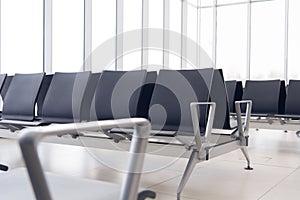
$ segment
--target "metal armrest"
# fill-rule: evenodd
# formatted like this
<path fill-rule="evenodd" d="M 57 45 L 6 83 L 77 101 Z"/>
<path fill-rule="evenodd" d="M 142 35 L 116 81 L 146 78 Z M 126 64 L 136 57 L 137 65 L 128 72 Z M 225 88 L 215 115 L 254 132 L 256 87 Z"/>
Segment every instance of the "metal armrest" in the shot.
<path fill-rule="evenodd" d="M 252 101 L 250 100 L 244 100 L 242 101 L 236 101 L 235 103 L 235 107 L 237 115 L 237 121 L 239 133 L 239 136 L 242 137 L 248 136 L 249 126 L 251 114 L 252 106 Z M 246 108 L 245 119 L 244 124 L 242 121 L 241 108 L 241 104 L 246 104 Z"/>
<path fill-rule="evenodd" d="M 216 104 L 213 102 L 192 102 L 190 105 L 192 120 L 194 133 L 195 137 L 195 141 L 197 146 L 198 151 L 199 150 L 202 148 L 202 144 L 206 141 L 209 135 L 212 131 L 212 127 L 213 125 L 215 112 Z M 203 137 L 201 137 L 199 124 L 199 120 L 198 111 L 197 107 L 201 105 L 209 105 L 209 113 L 205 131 L 204 139 Z"/>
<path fill-rule="evenodd" d="M 19 140 L 20 145 L 24 159 L 36 197 L 37 199 L 50 200 L 51 196 L 47 184 L 44 172 L 43 172 L 40 160 L 38 156 L 37 145 L 42 138 L 52 135 L 64 135 L 82 131 L 105 131 L 113 128 L 133 126 L 134 130 L 130 151 L 130 157 L 129 168 L 123 183 L 121 190 L 120 199 L 137 199 L 138 189 L 140 177 L 140 173 L 142 170 L 145 153 L 150 130 L 150 124 L 148 120 L 140 118 L 127 118 L 129 119 L 112 120 L 89 122 L 82 123 L 62 124 L 44 127 L 39 127 L 23 129 L 20 133 L 21 136 Z"/>

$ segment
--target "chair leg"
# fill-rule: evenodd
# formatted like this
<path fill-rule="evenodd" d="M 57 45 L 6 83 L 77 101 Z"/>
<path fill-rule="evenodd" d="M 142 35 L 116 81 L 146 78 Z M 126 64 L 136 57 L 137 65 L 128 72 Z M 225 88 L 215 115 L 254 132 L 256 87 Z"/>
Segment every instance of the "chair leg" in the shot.
<path fill-rule="evenodd" d="M 198 158 L 199 152 L 197 150 L 193 150 L 191 154 L 187 164 L 185 170 L 183 174 L 179 185 L 177 191 L 177 200 L 180 200 L 180 196 L 182 191 L 186 184 L 195 166 L 199 161 L 199 156 Z"/>
<path fill-rule="evenodd" d="M 247 161 L 247 168 L 246 166 L 245 170 L 253 170 L 253 169 L 250 164 L 250 158 L 248 153 L 248 149 L 247 151 L 246 147 L 241 147 L 241 150 Z"/>

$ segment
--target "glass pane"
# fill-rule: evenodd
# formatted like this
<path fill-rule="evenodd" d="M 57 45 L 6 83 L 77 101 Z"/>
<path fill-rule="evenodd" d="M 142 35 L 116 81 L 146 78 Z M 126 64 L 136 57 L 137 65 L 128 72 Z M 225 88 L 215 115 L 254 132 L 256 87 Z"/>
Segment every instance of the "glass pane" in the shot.
<path fill-rule="evenodd" d="M 213 5 L 213 0 L 201 0 L 201 6 L 209 6 Z M 196 1 L 198 0 L 193 0 Z"/>
<path fill-rule="evenodd" d="M 289 55 L 288 59 L 288 75 L 289 79 L 300 79 L 299 55 L 300 49 L 300 20 L 299 22 L 300 16 L 300 12 L 299 14 L 300 6 L 300 1 L 298 0 L 290 0 L 289 13 L 290 14 L 289 19 L 289 47 L 288 51 Z"/>
<path fill-rule="evenodd" d="M 211 8 L 203 8 L 205 9 L 200 9 L 201 18 L 200 25 L 200 45 L 203 51 L 207 54 L 210 59 L 212 59 L 213 43 L 213 9 Z M 205 58 L 201 57 L 200 56 L 200 60 Z"/>
<path fill-rule="evenodd" d="M 252 24 L 251 47 L 251 64 L 250 79 L 283 79 L 284 77 L 284 21 L 285 17 L 284 8 L 284 0 L 276 0 L 272 1 L 255 3 L 252 4 Z"/>
<path fill-rule="evenodd" d="M 115 70 L 115 44 L 116 22 L 116 1 L 93 0 L 92 3 L 92 47 L 93 51 L 92 62 L 93 68 L 92 66 L 93 71 L 101 71 L 105 69 L 111 70 Z M 108 60 L 102 61 L 102 57 L 100 57 L 104 55 L 98 55 L 103 53 L 103 49 Z"/>
<path fill-rule="evenodd" d="M 169 12 L 170 10 L 169 23 L 169 28 L 170 32 L 169 39 L 169 50 L 170 48 L 169 55 L 169 66 L 165 66 L 168 68 L 175 69 L 180 69 L 181 67 L 180 53 L 181 49 L 181 4 L 181 0 L 171 0 L 170 3 L 170 7 Z"/>
<path fill-rule="evenodd" d="M 148 51 L 148 66 L 149 70 L 157 70 L 163 68 L 163 19 L 164 21 L 163 13 L 163 9 L 164 9 L 163 5 L 164 1 L 162 0 L 149 0 L 149 28 L 152 29 L 158 29 L 153 32 L 151 30 L 149 33 L 149 45 L 150 49 Z"/>
<path fill-rule="evenodd" d="M 53 0 L 53 51 L 52 72 L 68 72 L 81 71 L 83 62 L 84 26 L 84 0 Z"/>
<path fill-rule="evenodd" d="M 218 8 L 218 12 L 217 37 L 217 67 L 223 69 L 224 77 L 227 80 L 246 80 L 247 51 L 247 5 L 236 5 L 232 6 L 226 6 Z"/>
<path fill-rule="evenodd" d="M 248 2 L 248 0 L 217 0 L 217 4 L 226 4 L 239 3 Z"/>
<path fill-rule="evenodd" d="M 141 69 L 141 54 L 142 38 L 142 34 L 141 30 L 142 26 L 142 1 L 140 0 L 124 0 L 124 25 L 123 29 L 125 34 L 124 33 L 123 44 L 123 70 L 128 70 Z"/>
<path fill-rule="evenodd" d="M 198 17 L 197 13 L 198 9 L 197 8 L 197 4 L 193 4 L 198 2 L 194 0 L 189 0 L 187 17 L 187 39 L 188 37 L 187 44 L 187 52 L 186 50 L 187 58 L 187 63 L 186 68 L 189 69 L 193 69 L 198 67 L 196 62 L 197 50 L 197 36 L 198 32 L 197 31 L 198 21 Z"/>
<path fill-rule="evenodd" d="M 2 0 L 1 3 L 1 72 L 10 74 L 21 73 L 28 73 L 43 72 L 43 0 Z"/>

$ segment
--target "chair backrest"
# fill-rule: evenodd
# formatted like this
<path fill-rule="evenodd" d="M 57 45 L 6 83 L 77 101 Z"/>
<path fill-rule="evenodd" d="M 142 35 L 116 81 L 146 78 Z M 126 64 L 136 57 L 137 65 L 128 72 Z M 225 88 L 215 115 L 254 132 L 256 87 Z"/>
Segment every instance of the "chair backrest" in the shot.
<path fill-rule="evenodd" d="M 213 128 L 226 129 L 230 129 L 230 113 L 229 106 L 226 89 L 224 78 L 223 74 L 222 69 L 215 69 L 213 74 L 211 87 L 210 90 L 210 95 L 211 101 L 216 103 L 216 107 L 214 121 Z"/>
<path fill-rule="evenodd" d="M 16 74 L 12 79 L 4 99 L 2 117 L 4 119 L 22 120 L 26 120 L 30 121 L 35 118 L 35 106 L 38 94 L 45 74 L 43 73 L 38 73 L 34 74 Z"/>
<path fill-rule="evenodd" d="M 252 113 L 255 114 L 266 114 L 268 115 L 281 114 L 279 109 L 280 105 L 280 95 L 282 94 L 281 90 L 282 86 L 282 82 L 280 80 L 276 80 L 258 81 L 247 80 L 246 83 L 243 95 L 243 100 L 252 100 Z M 243 112 L 245 111 L 245 108 L 242 108 Z"/>
<path fill-rule="evenodd" d="M 190 102 L 206 101 L 206 103 L 209 99 L 209 90 L 205 81 L 201 74 L 198 70 L 160 70 L 154 89 L 152 97 L 150 104 L 149 112 L 149 116 L 153 129 L 160 130 L 171 130 L 176 131 L 180 134 L 192 135 L 193 131 L 192 120 L 190 110 Z M 200 128 L 206 127 L 205 126 L 206 111 L 200 113 Z"/>
<path fill-rule="evenodd" d="M 155 71 L 151 71 L 153 72 L 147 72 L 145 83 L 142 87 L 138 104 L 137 115 L 139 117 L 148 118 L 149 107 L 153 92 L 155 84 L 157 77 L 157 72 Z M 139 91 L 140 90 L 136 90 L 135 95 L 138 95 Z"/>
<path fill-rule="evenodd" d="M 1 89 L 1 93 L 0 93 L 3 101 L 4 99 L 10 84 L 13 77 L 14 76 L 6 76 L 5 80 L 4 81 Z"/>
<path fill-rule="evenodd" d="M 285 81 L 282 80 L 280 86 L 279 102 L 278 109 L 279 114 L 284 114 L 285 112 L 286 95 L 287 92 L 286 89 Z"/>
<path fill-rule="evenodd" d="M 89 121 L 90 119 L 90 112 L 92 104 L 92 103 L 95 93 L 96 88 L 101 75 L 101 73 L 92 73 L 90 77 L 88 82 L 87 85 L 82 103 L 81 109 L 82 119 L 84 121 Z"/>
<path fill-rule="evenodd" d="M 7 76 L 7 74 L 0 74 L 0 91 L 1 91 L 4 84 L 5 80 Z"/>
<path fill-rule="evenodd" d="M 91 75 L 91 72 L 80 72 L 76 73 L 54 73 L 52 80 L 45 98 L 42 110 L 42 117 L 43 121 L 51 123 L 63 123 L 76 122 L 81 121 L 82 115 L 81 111 L 82 103 L 89 79 Z"/>
<path fill-rule="evenodd" d="M 300 88 L 300 80 L 290 80 L 287 92 L 285 108 L 285 114 L 290 115 L 300 115 L 300 92 L 299 94 Z"/>
<path fill-rule="evenodd" d="M 147 73 L 144 69 L 139 71 L 103 71 L 101 75 L 96 88 L 94 100 L 91 109 L 91 119 L 105 120 L 108 119 L 115 119 L 131 117 L 138 117 L 138 107 L 139 99 L 141 95 L 142 86 L 145 84 Z"/>
<path fill-rule="evenodd" d="M 45 97 L 49 88 L 53 75 L 51 73 L 50 75 L 46 75 L 43 80 L 41 86 L 37 99 L 37 114 L 38 116 L 42 116 L 42 108 L 44 103 Z"/>
<path fill-rule="evenodd" d="M 229 109 L 231 113 L 235 113 L 235 101 L 239 101 L 242 100 L 243 91 L 242 82 L 240 81 L 230 80 L 232 81 L 225 81 L 226 91 L 227 89 L 227 94 L 229 105 Z"/>

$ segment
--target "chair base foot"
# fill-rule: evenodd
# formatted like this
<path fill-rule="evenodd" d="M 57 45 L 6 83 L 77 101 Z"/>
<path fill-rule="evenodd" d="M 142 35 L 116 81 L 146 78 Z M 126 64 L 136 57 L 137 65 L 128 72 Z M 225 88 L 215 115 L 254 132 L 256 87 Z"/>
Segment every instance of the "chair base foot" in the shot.
<path fill-rule="evenodd" d="M 0 164 L 0 170 L 3 171 L 8 171 L 8 166 L 7 166 Z"/>
<path fill-rule="evenodd" d="M 253 168 L 249 166 L 245 167 L 244 169 L 249 171 L 253 170 Z"/>

